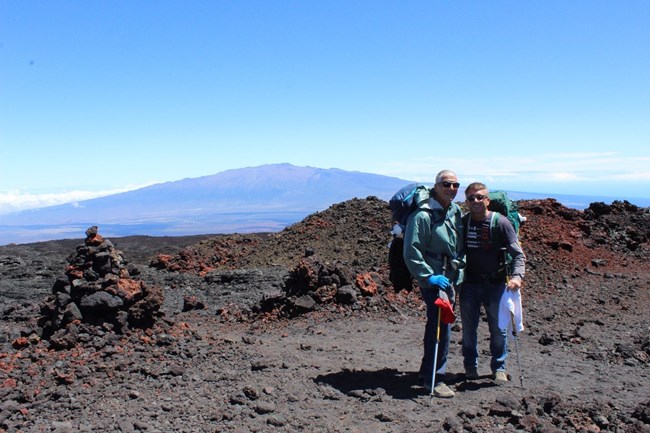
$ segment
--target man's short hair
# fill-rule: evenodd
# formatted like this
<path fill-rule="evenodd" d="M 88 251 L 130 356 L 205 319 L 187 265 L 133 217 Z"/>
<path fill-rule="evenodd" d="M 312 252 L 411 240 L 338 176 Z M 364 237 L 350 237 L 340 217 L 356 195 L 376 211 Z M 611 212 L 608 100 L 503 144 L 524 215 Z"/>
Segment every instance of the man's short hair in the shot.
<path fill-rule="evenodd" d="M 436 184 L 442 182 L 443 178 L 448 176 L 452 176 L 457 178 L 457 176 L 455 172 L 451 170 L 442 170 L 436 175 L 436 179 L 435 180 Z"/>
<path fill-rule="evenodd" d="M 475 190 L 481 190 L 485 189 L 487 193 L 489 191 L 488 187 L 484 184 L 480 182 L 473 182 L 468 185 L 465 190 L 465 194 L 467 195 L 468 191 Z"/>

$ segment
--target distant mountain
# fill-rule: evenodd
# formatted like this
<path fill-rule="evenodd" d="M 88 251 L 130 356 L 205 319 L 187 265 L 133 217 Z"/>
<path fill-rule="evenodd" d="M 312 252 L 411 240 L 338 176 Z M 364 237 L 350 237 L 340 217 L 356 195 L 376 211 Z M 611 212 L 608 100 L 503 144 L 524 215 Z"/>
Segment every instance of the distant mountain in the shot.
<path fill-rule="evenodd" d="M 300 167 L 289 164 L 272 164 L 229 170 L 213 175 L 158 184 L 132 191 L 74 203 L 18 212 L 0 216 L 0 245 L 11 243 L 26 243 L 65 238 L 84 238 L 85 229 L 96 224 L 104 236 L 117 237 L 133 235 L 178 236 L 201 234 L 266 232 L 278 231 L 289 225 L 302 220 L 309 214 L 326 209 L 333 204 L 356 198 L 375 196 L 387 201 L 399 188 L 412 181 L 374 174 L 308 167 Z M 569 208 L 583 209 L 596 200 L 610 202 L 616 199 L 569 195 L 549 195 L 520 192 L 509 192 L 513 200 L 554 198 Z M 640 206 L 650 206 L 646 203 L 634 202 Z M 457 198 L 462 201 L 462 190 Z"/>
<path fill-rule="evenodd" d="M 311 213 L 325 209 L 333 204 L 355 198 L 376 196 L 387 201 L 396 190 L 410 181 L 397 178 L 367 173 L 294 166 L 290 164 L 272 164 L 261 166 L 229 170 L 213 175 L 158 184 L 132 191 L 74 203 L 18 212 L 0 216 L 0 245 L 11 243 L 24 243 L 63 238 L 82 238 L 87 227 L 97 224 L 104 236 L 151 235 L 184 235 L 217 233 L 277 231 L 288 225 L 301 220 Z"/>

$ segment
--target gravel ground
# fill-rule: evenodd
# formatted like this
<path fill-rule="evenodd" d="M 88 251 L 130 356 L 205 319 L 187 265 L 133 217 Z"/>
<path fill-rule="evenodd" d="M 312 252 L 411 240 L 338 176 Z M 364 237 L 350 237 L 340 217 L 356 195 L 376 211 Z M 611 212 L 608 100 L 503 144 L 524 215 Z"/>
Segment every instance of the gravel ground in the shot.
<path fill-rule="evenodd" d="M 77 345 L 56 351 L 38 333 L 42 307 L 82 239 L 0 247 L 0 432 L 403 432 L 650 432 L 650 354 L 649 213 L 626 203 L 594 204 L 583 213 L 569 209 L 552 200 L 521 201 L 520 206 L 528 219 L 520 237 L 528 259 L 528 273 L 523 293 L 526 330 L 519 336 L 517 352 L 511 347 L 508 385 L 496 386 L 489 377 L 487 331 L 483 322 L 479 331 L 483 364 L 478 381 L 464 380 L 460 350 L 461 322 L 453 324 L 448 383 L 458 392 L 452 400 L 431 399 L 417 379 L 425 312 L 416 289 L 395 291 L 387 265 L 391 223 L 387 203 L 372 197 L 340 203 L 276 234 L 216 235 L 186 238 L 129 237 L 111 240 L 137 278 L 165 295 L 154 326 L 116 334 L 112 326 L 80 324 Z"/>

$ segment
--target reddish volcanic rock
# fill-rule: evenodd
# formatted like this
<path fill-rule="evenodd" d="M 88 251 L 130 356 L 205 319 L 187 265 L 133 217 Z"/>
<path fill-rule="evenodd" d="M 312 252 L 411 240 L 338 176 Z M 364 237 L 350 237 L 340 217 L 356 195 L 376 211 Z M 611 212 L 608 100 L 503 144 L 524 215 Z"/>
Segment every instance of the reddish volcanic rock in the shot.
<path fill-rule="evenodd" d="M 377 284 L 373 277 L 371 273 L 364 273 L 362 274 L 357 274 L 355 277 L 355 282 L 357 286 L 360 290 L 363 295 L 372 296 L 377 294 L 378 289 Z"/>
<path fill-rule="evenodd" d="M 0 292 L 6 300 L 0 316 L 0 431 L 254 431 L 321 432 L 370 431 L 382 433 L 421 431 L 485 432 L 650 432 L 649 370 L 650 356 L 650 267 L 650 212 L 625 202 L 595 203 L 584 211 L 570 210 L 552 199 L 519 201 L 521 213 L 528 218 L 520 233 L 527 260 L 527 273 L 522 291 L 525 330 L 509 341 L 508 383 L 496 387 L 490 375 L 488 327 L 483 319 L 479 326 L 479 379 L 465 378 L 462 356 L 462 319 L 452 325 L 446 382 L 457 394 L 453 399 L 432 399 L 418 378 L 426 310 L 416 286 L 391 268 L 400 259 L 399 236 L 393 240 L 391 214 L 385 201 L 371 197 L 339 203 L 277 233 L 181 238 L 128 237 L 114 240 L 134 261 L 127 265 L 120 252 L 93 230 L 71 258 L 65 259 L 78 240 L 0 247 Z M 40 305 L 46 319 L 35 323 Z"/>

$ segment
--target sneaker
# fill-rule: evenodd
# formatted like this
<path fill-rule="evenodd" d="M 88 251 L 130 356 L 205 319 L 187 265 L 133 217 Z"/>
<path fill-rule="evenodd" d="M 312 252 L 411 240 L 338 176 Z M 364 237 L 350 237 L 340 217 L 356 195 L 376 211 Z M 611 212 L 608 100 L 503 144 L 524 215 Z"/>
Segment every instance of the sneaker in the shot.
<path fill-rule="evenodd" d="M 465 378 L 468 380 L 475 380 L 479 379 L 479 375 L 477 369 L 469 369 L 465 371 Z"/>
<path fill-rule="evenodd" d="M 434 393 L 433 391 L 434 396 L 438 397 L 439 398 L 453 398 L 455 395 L 454 391 L 450 388 L 444 383 L 443 384 L 442 382 L 437 384 L 434 388 Z"/>
<path fill-rule="evenodd" d="M 508 378 L 506 372 L 504 371 L 497 371 L 494 375 L 494 381 L 498 384 L 503 384 L 508 382 Z"/>

